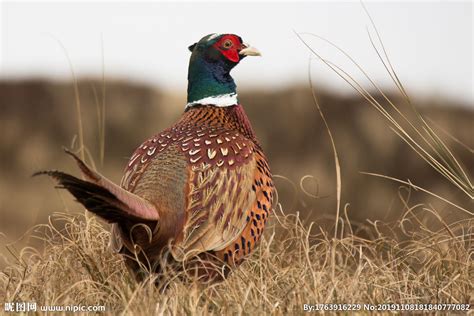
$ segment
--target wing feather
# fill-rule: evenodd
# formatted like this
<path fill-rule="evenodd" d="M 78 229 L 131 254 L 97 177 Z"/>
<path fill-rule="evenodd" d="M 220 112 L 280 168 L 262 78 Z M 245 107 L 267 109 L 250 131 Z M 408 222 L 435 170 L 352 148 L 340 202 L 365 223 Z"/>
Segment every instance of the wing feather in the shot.
<path fill-rule="evenodd" d="M 253 159 L 242 165 L 231 169 L 227 168 L 221 168 L 204 163 L 190 168 L 190 182 L 189 199 L 187 211 L 188 216 L 184 229 L 183 239 L 180 245 L 182 255 L 214 250 L 217 251 L 226 247 L 241 234 L 246 225 L 247 214 L 256 197 L 251 188 L 256 165 L 255 160 Z"/>

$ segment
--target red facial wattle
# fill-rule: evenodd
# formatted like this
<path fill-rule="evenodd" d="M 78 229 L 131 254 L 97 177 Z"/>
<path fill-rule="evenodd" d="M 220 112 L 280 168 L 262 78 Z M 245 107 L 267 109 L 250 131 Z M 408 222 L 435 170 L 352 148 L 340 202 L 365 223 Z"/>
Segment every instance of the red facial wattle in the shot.
<path fill-rule="evenodd" d="M 229 60 L 233 62 L 238 63 L 240 59 L 238 53 L 236 49 L 230 49 L 228 50 L 222 50 L 222 54 Z"/>
<path fill-rule="evenodd" d="M 227 35 L 222 37 L 219 41 L 214 44 L 215 49 L 216 48 L 230 61 L 237 63 L 240 61 L 239 50 L 242 46 L 241 40 L 236 36 L 232 35 Z M 224 43 L 229 41 L 233 42 L 232 43 L 232 46 L 228 48 L 224 48 Z"/>

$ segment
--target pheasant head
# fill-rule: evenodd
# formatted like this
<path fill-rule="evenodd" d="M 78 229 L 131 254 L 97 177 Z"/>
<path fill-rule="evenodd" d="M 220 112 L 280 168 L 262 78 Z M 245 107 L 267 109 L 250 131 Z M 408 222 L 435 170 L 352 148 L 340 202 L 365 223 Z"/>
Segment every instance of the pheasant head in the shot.
<path fill-rule="evenodd" d="M 237 99 L 236 86 L 230 72 L 245 56 L 260 56 L 260 52 L 242 41 L 241 37 L 233 34 L 211 34 L 204 37 L 199 41 L 188 48 L 192 53 L 190 60 L 188 74 L 188 87 L 187 108 L 196 105 L 232 106 L 238 103 Z"/>

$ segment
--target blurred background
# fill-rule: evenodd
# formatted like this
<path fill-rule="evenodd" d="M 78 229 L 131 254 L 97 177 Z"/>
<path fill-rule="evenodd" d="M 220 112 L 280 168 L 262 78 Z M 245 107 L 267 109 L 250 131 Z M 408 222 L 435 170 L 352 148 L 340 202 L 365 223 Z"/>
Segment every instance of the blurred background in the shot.
<path fill-rule="evenodd" d="M 260 2 L 208 2 L 178 3 L 156 2 L 104 2 L 100 3 L 14 2 L 3 1 L 1 5 L 0 99 L 0 229 L 10 241 L 24 234 L 32 225 L 45 222 L 52 212 L 82 210 L 67 193 L 54 189 L 54 182 L 45 178 L 30 178 L 36 170 L 58 169 L 78 175 L 78 170 L 62 150 L 62 146 L 77 148 L 78 122 L 76 103 L 79 96 L 85 143 L 98 170 L 118 184 L 128 158 L 142 141 L 173 123 L 184 109 L 189 54 L 187 47 L 208 33 L 236 33 L 263 52 L 263 58 L 246 58 L 232 73 L 239 88 L 239 95 L 267 155 L 276 178 L 280 201 L 286 212 L 301 212 L 306 218 L 323 222 L 335 218 L 336 186 L 333 155 L 326 130 L 314 104 L 308 81 L 308 61 L 311 54 L 294 32 L 309 32 L 327 38 L 347 51 L 402 109 L 409 111 L 373 49 L 367 31 L 370 21 L 359 2 Z M 472 2 L 442 2 L 366 2 L 366 6 L 375 22 L 399 77 L 419 110 L 430 119 L 435 130 L 451 149 L 470 175 L 474 167 L 473 153 L 474 133 Z M 405 208 L 399 196 L 407 196 L 397 183 L 365 175 L 361 171 L 374 172 L 410 181 L 472 210 L 472 202 L 433 170 L 391 131 L 387 122 L 342 80 L 319 61 L 313 61 L 311 71 L 320 102 L 334 136 L 342 171 L 342 202 L 354 224 L 378 219 L 389 221 L 397 219 Z M 301 35 L 311 47 L 353 75 L 362 85 L 369 83 L 344 55 L 323 41 L 308 35 Z M 463 214 L 423 192 L 412 192 L 409 204 L 426 203 L 440 212 L 448 221 L 460 218 Z M 105 157 L 100 161 L 100 127 L 98 113 L 105 103 Z"/>

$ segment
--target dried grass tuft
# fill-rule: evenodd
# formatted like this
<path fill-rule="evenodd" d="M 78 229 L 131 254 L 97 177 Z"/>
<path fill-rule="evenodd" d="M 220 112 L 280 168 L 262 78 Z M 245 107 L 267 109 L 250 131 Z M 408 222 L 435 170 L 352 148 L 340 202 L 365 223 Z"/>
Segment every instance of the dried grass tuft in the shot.
<path fill-rule="evenodd" d="M 286 215 L 279 209 L 256 252 L 223 283 L 206 286 L 167 271 L 169 282 L 165 291 L 155 287 L 156 276 L 149 277 L 144 283 L 134 283 L 119 255 L 111 253 L 107 247 L 110 234 L 95 218 L 79 215 L 53 214 L 49 224 L 35 227 L 34 235 L 44 241 L 45 247 L 42 253 L 30 248 L 24 248 L 0 275 L 4 301 L 33 301 L 40 305 L 105 305 L 108 312 L 141 314 L 162 313 L 178 315 L 186 314 L 273 313 L 301 312 L 304 304 L 327 303 L 452 303 L 472 302 L 473 267 L 471 258 L 474 247 L 473 220 L 465 220 L 448 225 L 432 210 L 419 206 L 408 210 L 398 222 L 389 224 L 377 222 L 364 228 L 370 239 L 354 236 L 350 223 L 341 218 L 339 227 L 340 237 L 336 238 L 316 223 L 304 226 L 298 214 Z M 442 223 L 442 229 L 433 230 L 424 225 L 426 216 L 431 216 Z"/>

